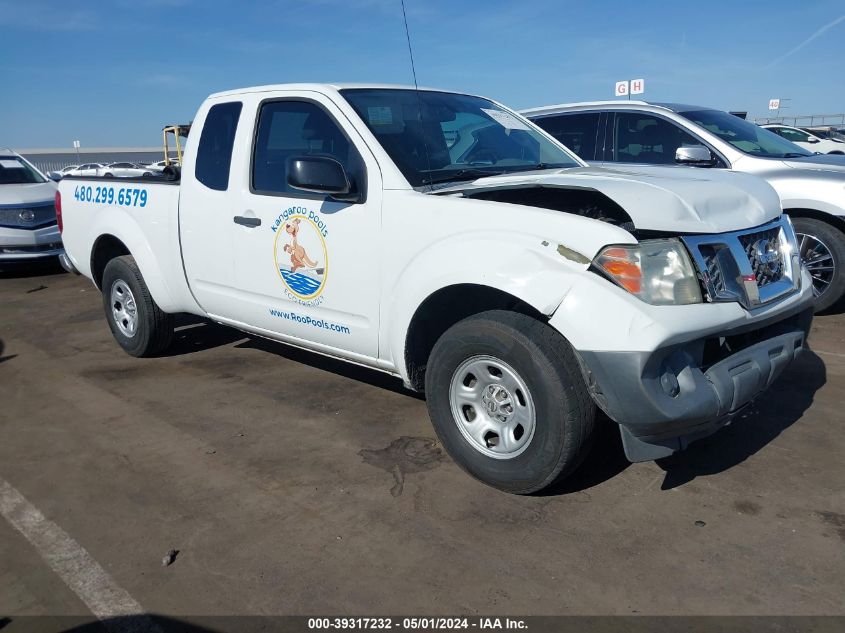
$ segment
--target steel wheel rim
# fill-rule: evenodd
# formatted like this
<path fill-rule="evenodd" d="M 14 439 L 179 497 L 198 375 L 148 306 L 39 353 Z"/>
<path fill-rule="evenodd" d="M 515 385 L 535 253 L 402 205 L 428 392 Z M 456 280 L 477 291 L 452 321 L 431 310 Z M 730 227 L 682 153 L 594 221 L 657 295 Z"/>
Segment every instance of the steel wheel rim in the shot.
<path fill-rule="evenodd" d="M 826 243 L 816 236 L 804 233 L 798 233 L 799 253 L 802 263 L 810 272 L 812 279 L 814 297 L 819 297 L 829 288 L 836 274 L 836 263 L 831 252 Z"/>
<path fill-rule="evenodd" d="M 451 409 L 454 421 L 465 440 L 478 452 L 495 459 L 512 459 L 523 453 L 530 444 L 536 429 L 536 411 L 530 391 L 521 376 L 507 363 L 492 356 L 481 355 L 471 357 L 460 364 L 453 374 L 449 389 Z"/>
<path fill-rule="evenodd" d="M 113 321 L 120 332 L 128 338 L 133 338 L 137 331 L 138 320 L 137 305 L 134 296 L 127 283 L 120 279 L 116 279 L 111 286 L 110 295 L 111 305 Z"/>

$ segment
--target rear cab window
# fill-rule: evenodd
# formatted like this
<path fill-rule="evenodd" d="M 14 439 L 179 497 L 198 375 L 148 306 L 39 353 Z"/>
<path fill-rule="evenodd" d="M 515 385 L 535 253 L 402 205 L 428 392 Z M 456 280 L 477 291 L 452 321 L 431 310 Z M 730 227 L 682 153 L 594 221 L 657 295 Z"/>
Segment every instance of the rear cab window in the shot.
<path fill-rule="evenodd" d="M 195 169 L 195 177 L 200 182 L 211 189 L 219 191 L 226 191 L 228 187 L 234 141 L 236 131 L 242 108 L 242 102 L 228 102 L 214 105 L 210 108 L 204 123 L 197 151 Z"/>

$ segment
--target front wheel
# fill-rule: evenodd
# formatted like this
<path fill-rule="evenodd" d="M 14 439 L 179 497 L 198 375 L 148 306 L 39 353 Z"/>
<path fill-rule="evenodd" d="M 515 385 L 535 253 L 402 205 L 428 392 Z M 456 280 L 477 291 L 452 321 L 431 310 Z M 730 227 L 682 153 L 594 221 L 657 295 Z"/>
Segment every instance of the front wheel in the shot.
<path fill-rule="evenodd" d="M 571 473 L 583 461 L 593 435 L 596 412 L 573 351 L 567 341 L 547 324 L 525 315 L 504 311 L 489 311 L 465 319 L 448 329 L 435 344 L 427 364 L 425 382 L 427 405 L 436 432 L 447 451 L 462 468 L 483 482 L 506 492 L 526 494 L 541 490 Z"/>
<path fill-rule="evenodd" d="M 798 242 L 801 261 L 811 274 L 815 300 L 814 309 L 817 313 L 829 309 L 840 300 L 845 292 L 845 275 L 842 270 L 845 265 L 845 234 L 832 225 L 817 219 L 800 217 L 792 220 Z"/>
<path fill-rule="evenodd" d="M 132 356 L 143 357 L 153 356 L 165 350 L 171 343 L 174 333 L 173 317 L 160 309 L 152 298 L 134 259 L 130 256 L 122 256 L 109 261 L 104 272 L 101 286 L 105 313 L 113 336 L 124 350 Z"/>

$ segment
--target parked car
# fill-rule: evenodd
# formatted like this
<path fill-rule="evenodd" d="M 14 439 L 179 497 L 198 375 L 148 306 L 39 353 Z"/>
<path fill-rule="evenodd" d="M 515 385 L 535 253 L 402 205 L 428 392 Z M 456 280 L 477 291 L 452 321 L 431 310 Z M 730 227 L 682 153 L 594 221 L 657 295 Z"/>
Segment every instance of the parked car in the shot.
<path fill-rule="evenodd" d="M 101 290 L 106 318 L 118 344 L 132 356 L 156 355 L 173 341 L 173 313 L 192 313 L 253 333 L 398 376 L 411 389 L 424 391 L 435 430 L 456 463 L 486 483 L 517 494 L 537 491 L 572 472 L 587 453 L 599 407 L 618 423 L 627 455 L 635 461 L 663 458 L 721 427 L 774 380 L 802 349 L 812 316 L 812 279 L 800 266 L 794 233 L 775 192 L 762 178 L 716 170 L 591 168 L 523 117 L 486 98 L 449 92 L 380 87 L 298 84 L 230 91 L 209 96 L 197 113 L 178 183 L 61 180 L 57 200 L 68 257 Z M 279 385 L 294 398 L 296 386 Z"/>
<path fill-rule="evenodd" d="M 845 142 L 834 139 L 829 139 L 802 129 L 790 126 L 779 124 L 765 124 L 762 127 L 775 133 L 782 137 L 811 152 L 816 152 L 824 154 L 845 154 Z"/>
<path fill-rule="evenodd" d="M 845 129 L 838 129 L 834 126 L 821 126 L 819 127 L 801 127 L 802 130 L 824 139 L 831 139 L 845 142 Z"/>
<path fill-rule="evenodd" d="M 595 165 L 673 164 L 747 172 L 765 178 L 779 193 L 783 208 L 792 220 L 799 238 L 801 259 L 812 273 L 817 312 L 828 309 L 845 295 L 845 157 L 836 155 L 816 155 L 765 129 L 722 111 L 689 105 L 650 103 L 639 101 L 608 101 L 543 107 L 526 110 L 524 114 L 578 154 L 581 158 Z"/>
<path fill-rule="evenodd" d="M 106 165 L 102 167 L 101 174 L 97 175 L 107 178 L 116 177 L 131 177 L 152 176 L 154 170 L 144 166 L 129 162 L 114 162 Z"/>
<path fill-rule="evenodd" d="M 24 158 L 8 149 L 0 149 L 0 267 L 4 264 L 23 262 L 58 256 L 63 252 L 60 234 L 57 225 L 55 206 L 56 185 Z"/>
<path fill-rule="evenodd" d="M 147 169 L 154 171 L 161 172 L 168 164 L 166 161 L 162 160 L 160 161 L 154 162 L 147 165 Z M 179 162 L 175 159 L 171 159 L 169 162 L 170 165 L 178 166 Z"/>
<path fill-rule="evenodd" d="M 70 170 L 63 174 L 63 177 L 70 176 L 77 176 L 96 177 L 101 175 L 101 171 L 104 166 L 99 163 L 87 163 Z"/>

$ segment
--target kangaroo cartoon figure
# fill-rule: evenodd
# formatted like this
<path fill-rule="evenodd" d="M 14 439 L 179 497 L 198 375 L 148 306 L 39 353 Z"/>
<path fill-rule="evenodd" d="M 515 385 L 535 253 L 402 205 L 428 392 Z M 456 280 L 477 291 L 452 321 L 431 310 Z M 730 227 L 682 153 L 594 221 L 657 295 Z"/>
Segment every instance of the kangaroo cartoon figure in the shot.
<path fill-rule="evenodd" d="M 298 235 L 301 219 L 297 218 L 285 224 L 285 232 L 292 236 L 292 243 L 284 246 L 284 251 L 290 254 L 291 264 L 291 273 L 295 272 L 300 268 L 316 268 L 317 262 L 310 259 L 306 253 L 304 247 L 298 244 Z"/>

